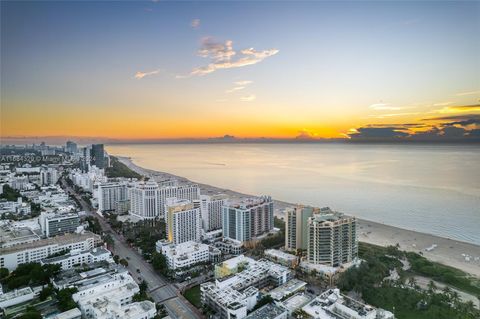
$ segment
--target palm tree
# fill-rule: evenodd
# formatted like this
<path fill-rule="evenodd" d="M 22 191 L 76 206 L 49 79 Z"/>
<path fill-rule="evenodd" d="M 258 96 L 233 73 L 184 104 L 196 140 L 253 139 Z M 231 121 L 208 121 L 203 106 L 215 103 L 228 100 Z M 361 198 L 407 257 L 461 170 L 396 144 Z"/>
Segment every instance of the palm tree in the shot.
<path fill-rule="evenodd" d="M 446 286 L 445 286 L 443 290 L 443 292 L 446 296 L 450 296 L 451 292 L 452 292 L 450 287 Z"/>
<path fill-rule="evenodd" d="M 415 277 L 410 277 L 408 280 L 408 285 L 413 288 L 415 288 L 417 284 Z"/>

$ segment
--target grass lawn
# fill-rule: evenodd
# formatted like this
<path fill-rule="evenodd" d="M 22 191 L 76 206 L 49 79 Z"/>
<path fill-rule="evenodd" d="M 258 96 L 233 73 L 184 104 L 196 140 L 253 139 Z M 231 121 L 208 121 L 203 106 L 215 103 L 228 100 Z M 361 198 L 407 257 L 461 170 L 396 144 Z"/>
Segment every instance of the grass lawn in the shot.
<path fill-rule="evenodd" d="M 198 308 L 201 308 L 202 304 L 201 303 L 201 299 L 200 284 L 189 289 L 184 292 L 184 297 L 193 305 Z"/>

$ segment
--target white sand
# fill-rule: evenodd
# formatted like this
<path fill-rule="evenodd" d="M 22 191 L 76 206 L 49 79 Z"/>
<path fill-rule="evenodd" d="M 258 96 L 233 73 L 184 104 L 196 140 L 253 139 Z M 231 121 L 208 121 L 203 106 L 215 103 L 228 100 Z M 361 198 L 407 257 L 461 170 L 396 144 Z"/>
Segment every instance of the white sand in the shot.
<path fill-rule="evenodd" d="M 402 250 L 418 252 L 422 252 L 424 256 L 431 260 L 460 269 L 475 276 L 480 278 L 480 246 L 468 243 L 418 232 L 403 229 L 366 220 L 358 219 L 359 223 L 358 232 L 360 241 L 383 246 L 399 244 Z M 157 181 L 174 178 L 182 182 L 189 182 L 186 178 L 167 173 L 146 169 L 135 165 L 129 158 L 123 157 L 118 157 L 120 161 L 139 174 L 145 175 Z M 223 193 L 233 198 L 249 197 L 249 195 L 205 184 L 197 183 L 201 189 L 203 194 L 210 194 Z M 293 204 L 275 200 L 275 214 L 280 217 L 283 217 L 283 210 L 287 207 L 295 206 Z M 437 247 L 429 252 L 424 249 L 435 244 Z M 470 261 L 465 260 L 465 256 L 470 256 Z"/>

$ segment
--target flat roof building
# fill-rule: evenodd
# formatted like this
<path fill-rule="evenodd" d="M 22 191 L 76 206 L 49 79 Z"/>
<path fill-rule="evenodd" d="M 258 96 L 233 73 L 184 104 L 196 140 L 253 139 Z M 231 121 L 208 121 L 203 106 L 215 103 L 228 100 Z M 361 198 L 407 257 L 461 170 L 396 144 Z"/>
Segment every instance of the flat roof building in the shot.
<path fill-rule="evenodd" d="M 244 318 L 247 319 L 287 319 L 288 315 L 288 312 L 284 309 L 272 303 L 269 303 L 256 310 Z"/>
<path fill-rule="evenodd" d="M 88 250 L 94 248 L 97 243 L 101 241 L 100 236 L 86 231 L 80 234 L 74 233 L 70 233 L 53 237 L 20 244 L 13 246 L 0 248 L 0 266 L 13 271 L 20 264 L 34 262 L 38 262 L 54 254 L 68 250 Z"/>
<path fill-rule="evenodd" d="M 339 289 L 329 289 L 320 295 L 302 308 L 302 310 L 314 319 L 342 319 L 346 318 L 353 319 L 394 319 L 393 313 L 382 309 L 378 309 L 372 306 L 364 304 L 348 297 L 340 293 Z"/>

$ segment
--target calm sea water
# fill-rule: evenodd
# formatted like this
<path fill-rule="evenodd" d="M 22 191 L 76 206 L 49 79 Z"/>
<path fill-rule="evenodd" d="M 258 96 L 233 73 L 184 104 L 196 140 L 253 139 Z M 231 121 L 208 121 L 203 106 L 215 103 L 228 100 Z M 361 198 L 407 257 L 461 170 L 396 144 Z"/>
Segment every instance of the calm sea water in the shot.
<path fill-rule="evenodd" d="M 137 165 L 186 177 L 192 180 L 250 194 L 268 194 L 279 200 L 318 206 L 329 206 L 334 209 L 366 219 L 404 228 L 480 244 L 480 146 L 414 145 L 359 145 L 325 144 L 150 144 L 146 145 L 109 145 L 106 150 L 111 154 L 131 157 Z"/>

